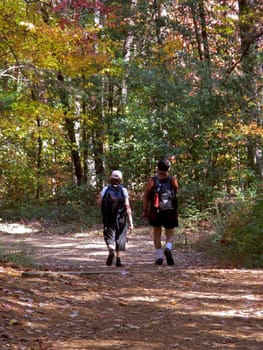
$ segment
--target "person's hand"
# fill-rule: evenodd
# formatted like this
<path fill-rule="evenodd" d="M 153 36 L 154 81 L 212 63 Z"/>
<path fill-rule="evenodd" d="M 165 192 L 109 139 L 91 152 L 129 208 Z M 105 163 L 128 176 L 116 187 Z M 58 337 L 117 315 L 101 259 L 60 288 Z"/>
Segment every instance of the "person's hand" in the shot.
<path fill-rule="evenodd" d="M 131 231 L 135 228 L 134 227 L 133 223 L 130 223 L 129 226 L 129 231 Z"/>

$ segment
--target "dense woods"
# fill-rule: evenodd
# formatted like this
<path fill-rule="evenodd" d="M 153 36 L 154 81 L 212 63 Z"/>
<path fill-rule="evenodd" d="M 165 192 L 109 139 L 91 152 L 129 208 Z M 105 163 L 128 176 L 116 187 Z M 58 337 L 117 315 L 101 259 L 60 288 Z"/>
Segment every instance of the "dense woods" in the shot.
<path fill-rule="evenodd" d="M 0 337 L 0 349 L 57 349 L 95 349 L 172 350 L 230 349 L 262 350 L 263 338 L 262 284 L 263 280 L 263 73 L 263 0 L 0 0 Z M 156 240 L 146 219 L 142 214 L 142 199 L 146 180 L 155 173 L 157 161 L 162 157 L 168 157 L 172 165 L 171 173 L 178 178 L 179 227 L 175 229 L 175 241 L 167 245 L 173 250 L 174 266 L 167 263 L 167 250 L 163 266 L 154 264 Z M 107 263 L 108 248 L 104 240 L 101 212 L 97 201 L 99 192 L 114 168 L 123 171 L 123 183 L 129 192 L 134 224 L 128 231 L 127 248 L 122 254 L 124 265 Z"/>
<path fill-rule="evenodd" d="M 0 155 L 1 187 L 0 194 L 2 206 L 10 207 L 32 202 L 70 201 L 84 193 L 86 204 L 91 203 L 112 169 L 120 168 L 124 174 L 125 183 L 133 195 L 141 194 L 146 178 L 154 172 L 156 161 L 163 156 L 170 157 L 181 186 L 182 206 L 190 205 L 200 210 L 209 206 L 215 198 L 224 193 L 235 195 L 255 189 L 263 174 L 262 147 L 262 34 L 262 2 L 243 0 L 201 1 L 136 0 L 126 1 L 60 0 L 2 0 L 0 4 L 0 125 Z"/>

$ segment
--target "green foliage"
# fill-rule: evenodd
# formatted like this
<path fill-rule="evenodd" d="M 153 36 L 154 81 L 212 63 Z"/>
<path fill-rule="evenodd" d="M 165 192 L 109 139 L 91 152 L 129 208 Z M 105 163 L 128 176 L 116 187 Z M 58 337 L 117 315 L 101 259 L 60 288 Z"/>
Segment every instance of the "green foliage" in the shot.
<path fill-rule="evenodd" d="M 184 205 L 186 204 L 181 200 L 182 196 L 178 196 L 178 200 L 181 205 L 182 208 L 181 209 L 179 205 L 179 211 L 180 217 L 182 217 L 186 223 L 187 221 L 190 226 L 193 223 L 195 223 L 204 218 L 205 218 L 206 214 L 206 213 L 199 210 L 196 206 L 194 202 L 190 203 L 189 201 L 188 205 Z"/>
<path fill-rule="evenodd" d="M 228 254 L 230 254 L 244 262 L 246 266 L 251 267 L 263 267 L 263 239 L 262 241 L 263 233 L 263 200 L 259 200 L 255 205 L 251 211 L 247 221 L 244 225 L 241 225 L 234 230 L 232 234 L 233 239 L 231 244 L 227 250 Z M 243 218 L 240 212 L 239 219 L 240 220 Z"/>
<path fill-rule="evenodd" d="M 262 125 L 259 115 L 262 102 L 260 92 L 262 81 L 257 71 L 262 61 L 252 42 L 245 53 L 240 51 L 240 44 L 244 38 L 240 33 L 238 25 L 244 24 L 242 15 L 238 23 L 238 7 L 231 4 L 208 6 L 211 11 L 204 13 L 204 19 L 198 11 L 193 14 L 189 1 L 172 5 L 168 2 L 132 2 L 115 1 L 105 12 L 85 9 L 75 1 L 52 8 L 52 1 L 40 6 L 37 1 L 7 0 L 0 7 L 0 28 L 3 35 L 0 47 L 0 147 L 0 197 L 2 206 L 16 208 L 16 217 L 40 216 L 68 220 L 70 216 L 80 220 L 79 212 L 88 211 L 89 221 L 93 220 L 95 193 L 113 168 L 120 167 L 124 174 L 124 182 L 135 199 L 142 192 L 145 182 L 155 171 L 157 159 L 164 156 L 176 156 L 171 171 L 177 175 L 180 184 L 181 210 L 195 218 L 212 203 L 218 193 L 235 193 L 253 185 L 262 172 L 254 167 L 254 148 L 262 149 Z M 256 4 L 250 11 L 249 33 L 255 33 L 259 22 L 260 5 Z M 197 29 L 203 22 L 216 23 L 213 28 L 202 28 L 202 36 Z M 252 58 L 248 75 L 242 60 Z M 204 42 L 205 34 L 209 34 L 209 43 Z M 83 186 L 76 186 L 76 177 L 79 183 L 87 182 Z M 162 16 L 162 5 L 168 15 Z M 34 213 L 35 202 L 39 212 Z M 54 202 L 59 208 L 53 210 Z M 47 209 L 51 202 L 52 210 Z"/>
<path fill-rule="evenodd" d="M 259 198 L 256 202 L 252 199 L 246 198 L 241 199 L 233 198 L 231 200 L 218 202 L 216 206 L 216 212 L 213 218 L 217 233 L 215 238 L 214 245 L 220 245 L 220 251 L 219 255 L 223 255 L 229 261 L 240 266 L 253 267 L 263 267 L 263 243 L 262 239 L 263 231 L 263 219 L 262 215 L 263 209 L 263 200 Z"/>
<path fill-rule="evenodd" d="M 36 268 L 37 266 L 35 262 L 34 252 L 31 247 L 30 250 L 27 246 L 23 245 L 19 246 L 21 247 L 15 248 L 11 248 L 7 249 L 3 248 L 0 249 L 0 260 L 13 263 L 19 266 Z"/>
<path fill-rule="evenodd" d="M 1 91 L 1 88 L 0 91 L 0 111 L 3 112 L 10 110 L 12 105 L 15 100 L 16 96 L 16 93 L 12 92 L 8 91 L 10 92 Z"/>
<path fill-rule="evenodd" d="M 213 209 L 214 213 L 213 220 L 217 233 L 222 241 L 229 243 L 233 242 L 233 235 L 235 231 L 246 224 L 249 219 L 249 215 L 251 210 L 252 203 L 252 199 L 247 199 L 231 196 L 230 198 L 228 197 L 219 198 L 215 200 L 215 205 Z"/>
<path fill-rule="evenodd" d="M 99 221 L 100 215 L 99 209 L 96 203 L 96 199 L 94 193 L 89 196 L 85 190 L 80 196 L 76 195 L 82 191 L 77 191 L 75 186 L 74 191 L 64 192 L 62 196 L 57 197 L 56 200 L 39 202 L 35 201 L 29 201 L 19 202 L 17 206 L 13 205 L 8 209 L 2 207 L 1 216 L 2 220 L 6 221 L 21 220 L 27 221 L 36 220 L 50 224 L 51 226 L 61 224 L 76 223 L 76 226 L 88 226 Z"/>

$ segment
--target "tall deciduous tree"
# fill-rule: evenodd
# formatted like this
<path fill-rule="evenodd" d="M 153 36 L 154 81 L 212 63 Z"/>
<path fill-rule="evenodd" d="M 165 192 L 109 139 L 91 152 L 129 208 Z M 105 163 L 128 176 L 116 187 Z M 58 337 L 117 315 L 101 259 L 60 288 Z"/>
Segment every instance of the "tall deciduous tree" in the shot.
<path fill-rule="evenodd" d="M 262 142 L 261 97 L 262 82 L 259 72 L 262 53 L 261 3 L 257 1 L 226 0 L 222 1 L 173 1 L 167 0 L 95 1 L 91 0 L 51 1 L 39 1 L 7 0 L 0 4 L 0 105 L 1 121 L 0 141 L 3 151 L 0 158 L 4 170 L 1 178 L 4 184 L 7 179 L 21 188 L 20 194 L 47 198 L 56 196 L 58 188 L 68 185 L 74 179 L 74 184 L 88 184 L 97 189 L 103 185 L 103 181 L 112 168 L 121 167 L 130 186 L 140 192 L 146 178 L 154 171 L 157 158 L 164 156 L 177 156 L 173 168 L 180 173 L 183 191 L 188 195 L 183 197 L 207 204 L 217 190 L 223 191 L 241 188 L 254 171 L 260 172 L 254 161 L 258 157 Z M 15 179 L 19 172 L 24 174 L 18 184 Z M 7 161 L 5 156 L 12 153 L 12 160 Z M 7 186 L 3 185 L 4 191 L 8 191 Z"/>
<path fill-rule="evenodd" d="M 245 103 L 243 111 L 243 117 L 246 124 L 256 123 L 260 122 L 260 111 L 258 107 L 258 94 L 257 77 L 259 72 L 257 63 L 258 57 L 259 39 L 263 34 L 263 29 L 257 24 L 258 8 L 257 9 L 258 2 L 253 0 L 238 0 L 239 8 L 239 22 L 241 46 L 241 55 L 242 59 L 241 63 L 243 76 L 243 81 L 242 88 L 245 99 L 248 103 Z M 257 137 L 252 135 L 248 137 L 247 148 L 248 166 L 261 176 L 263 176 L 261 165 L 258 155 L 260 150 Z"/>

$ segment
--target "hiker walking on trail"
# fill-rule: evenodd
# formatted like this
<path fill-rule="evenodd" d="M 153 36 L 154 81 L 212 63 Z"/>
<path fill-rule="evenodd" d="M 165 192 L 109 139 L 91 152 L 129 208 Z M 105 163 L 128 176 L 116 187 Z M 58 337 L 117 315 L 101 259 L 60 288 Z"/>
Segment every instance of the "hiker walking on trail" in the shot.
<path fill-rule="evenodd" d="M 122 179 L 122 174 L 120 170 L 115 170 L 111 173 L 110 180 L 110 184 L 102 189 L 98 202 L 101 206 L 104 227 L 103 230 L 104 239 L 109 252 L 106 262 L 106 266 L 111 266 L 113 262 L 116 252 L 116 267 L 120 267 L 124 266 L 121 261 L 121 253 L 125 250 L 127 239 L 127 231 L 133 229 L 133 224 L 132 213 L 129 201 L 129 197 L 127 189 L 121 185 Z"/>
<path fill-rule="evenodd" d="M 145 188 L 143 200 L 143 217 L 148 218 L 149 223 L 153 228 L 153 239 L 156 252 L 156 256 L 155 265 L 163 265 L 163 252 L 161 240 L 162 232 L 162 228 L 164 228 L 166 239 L 164 253 L 168 265 L 174 265 L 174 260 L 172 255 L 172 251 L 174 239 L 174 228 L 178 226 L 178 220 L 177 209 L 178 205 L 176 195 L 178 188 L 177 177 L 169 175 L 169 172 L 171 164 L 167 158 L 159 160 L 157 167 L 157 173 L 149 179 Z"/>

